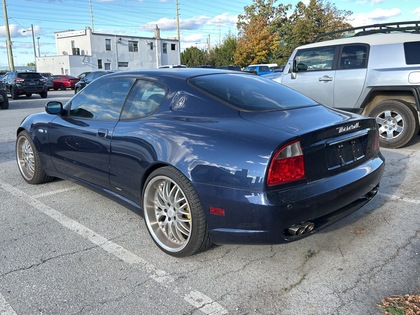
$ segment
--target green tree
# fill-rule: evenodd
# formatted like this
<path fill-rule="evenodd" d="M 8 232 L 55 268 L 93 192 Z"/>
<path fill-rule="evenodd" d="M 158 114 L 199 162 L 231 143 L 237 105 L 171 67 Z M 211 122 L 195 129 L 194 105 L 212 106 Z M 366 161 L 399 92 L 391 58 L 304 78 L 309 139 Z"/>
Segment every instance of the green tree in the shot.
<path fill-rule="evenodd" d="M 292 8 L 291 4 L 285 5 L 282 4 L 276 5 L 277 0 L 253 0 L 253 4 L 244 8 L 244 14 L 239 16 L 237 26 L 239 32 L 237 49 L 234 55 L 235 61 L 239 65 L 244 66 L 253 63 L 275 63 L 284 64 L 294 49 L 298 46 L 309 43 L 319 34 L 332 31 L 339 29 L 352 27 L 346 20 L 353 12 L 345 10 L 339 10 L 327 0 L 312 0 L 306 5 L 301 1 L 297 3 L 293 11 L 289 12 Z"/>
<path fill-rule="evenodd" d="M 231 65 L 235 64 L 234 55 L 237 48 L 237 41 L 236 37 L 229 33 L 225 38 L 220 46 L 216 47 L 210 51 L 210 56 L 208 56 L 214 60 L 210 60 L 210 64 L 217 66 L 224 66 Z"/>
<path fill-rule="evenodd" d="M 328 1 L 324 0 L 311 0 L 307 6 L 302 2 L 298 2 L 293 12 L 288 19 L 288 21 L 283 23 L 278 27 L 278 31 L 280 42 L 276 53 L 277 59 L 284 63 L 296 47 L 305 44 L 312 42 L 316 36 L 322 33 L 329 32 L 340 29 L 352 27 L 346 20 L 353 12 L 345 10 L 339 10 L 332 4 Z M 325 39 L 337 38 L 337 36 L 330 37 Z"/>
<path fill-rule="evenodd" d="M 204 51 L 194 46 L 185 49 L 181 54 L 181 63 L 189 67 L 207 64 L 207 52 Z"/>
<path fill-rule="evenodd" d="M 276 27 L 282 24 L 284 20 L 287 20 L 287 11 L 291 6 L 281 4 L 276 7 L 274 5 L 277 0 L 254 0 L 253 4 L 244 8 L 245 11 L 243 15 L 239 15 L 237 26 L 239 33 L 236 51 L 234 55 L 235 63 L 241 66 L 245 66 L 252 63 L 265 63 L 272 62 L 275 58 L 274 53 L 277 49 L 279 41 L 279 34 Z"/>

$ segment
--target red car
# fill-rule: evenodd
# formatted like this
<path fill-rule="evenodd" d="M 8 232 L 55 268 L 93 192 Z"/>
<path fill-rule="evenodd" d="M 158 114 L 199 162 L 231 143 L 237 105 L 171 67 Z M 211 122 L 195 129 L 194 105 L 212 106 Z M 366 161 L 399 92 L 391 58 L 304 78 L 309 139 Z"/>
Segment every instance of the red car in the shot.
<path fill-rule="evenodd" d="M 59 89 L 64 90 L 68 88 L 74 89 L 75 85 L 80 79 L 76 77 L 68 75 L 53 75 L 50 79 L 50 80 L 53 84 L 53 88 L 54 90 L 58 90 Z"/>

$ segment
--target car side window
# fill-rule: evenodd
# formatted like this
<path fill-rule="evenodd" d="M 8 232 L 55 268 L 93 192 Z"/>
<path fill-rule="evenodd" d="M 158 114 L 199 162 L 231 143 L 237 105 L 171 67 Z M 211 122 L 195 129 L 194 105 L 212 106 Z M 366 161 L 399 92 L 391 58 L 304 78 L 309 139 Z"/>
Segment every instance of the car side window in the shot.
<path fill-rule="evenodd" d="M 164 87 L 154 82 L 145 81 L 139 80 L 133 88 L 130 94 L 127 99 L 125 107 L 121 115 L 121 119 L 131 119 L 144 117 L 149 115 L 153 113 L 159 106 L 164 100 L 166 96 L 166 91 Z"/>
<path fill-rule="evenodd" d="M 335 47 L 320 47 L 316 48 L 312 48 L 298 51 L 295 58 L 296 66 L 298 71 L 310 71 L 329 70 L 333 69 L 333 65 L 335 52 Z"/>
<path fill-rule="evenodd" d="M 340 56 L 339 67 L 341 69 L 349 69 L 366 68 L 367 54 L 367 45 L 347 45 L 342 48 Z"/>
<path fill-rule="evenodd" d="M 69 112 L 69 116 L 72 117 L 86 118 L 98 120 L 114 120 L 119 119 L 120 113 L 126 98 L 135 80 L 134 78 L 120 78 L 114 81 L 112 77 L 110 78 L 105 78 L 102 80 L 94 81 L 82 90 L 71 100 Z"/>

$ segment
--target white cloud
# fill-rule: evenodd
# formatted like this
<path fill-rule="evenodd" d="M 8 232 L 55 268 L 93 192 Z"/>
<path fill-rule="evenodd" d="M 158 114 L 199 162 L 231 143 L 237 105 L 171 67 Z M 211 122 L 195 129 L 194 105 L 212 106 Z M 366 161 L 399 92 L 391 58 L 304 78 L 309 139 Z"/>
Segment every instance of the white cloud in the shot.
<path fill-rule="evenodd" d="M 417 7 L 414 11 L 413 9 L 413 13 L 417 16 L 416 17 L 420 19 L 420 6 L 418 9 Z"/>
<path fill-rule="evenodd" d="M 238 18 L 238 16 L 237 15 L 233 16 L 229 16 L 229 13 L 226 12 L 222 14 L 214 17 L 215 18 L 210 19 L 207 24 L 217 25 L 221 25 L 226 26 L 230 24 L 232 25 L 236 25 Z"/>
<path fill-rule="evenodd" d="M 388 10 L 386 10 L 378 8 L 379 9 L 374 9 L 370 14 L 369 12 L 368 17 L 374 20 L 380 20 L 384 19 L 401 15 L 401 11 L 399 8 L 395 8 Z"/>
<path fill-rule="evenodd" d="M 390 10 L 380 9 L 378 8 L 368 13 L 363 13 L 355 14 L 350 17 L 349 21 L 354 27 L 359 26 L 368 25 L 372 24 L 385 22 L 386 20 L 390 18 L 394 18 L 401 15 L 402 14 L 400 9 L 398 8 L 388 9 Z"/>
<path fill-rule="evenodd" d="M 25 37 L 32 37 L 32 31 L 30 26 L 26 29 L 21 27 L 14 24 L 10 24 L 9 27 L 9 32 L 12 39 L 14 38 Z M 5 26 L 0 26 L 0 37 L 5 38 L 6 38 L 6 30 Z M 41 30 L 39 26 L 33 26 L 34 35 L 36 36 L 41 33 Z"/>
<path fill-rule="evenodd" d="M 182 37 L 182 41 L 186 43 L 200 43 L 204 41 L 205 40 L 207 40 L 207 36 L 203 34 L 198 34 L 199 33 L 195 34 L 189 35 Z"/>
<path fill-rule="evenodd" d="M 209 25 L 217 25 L 215 26 L 224 25 L 222 26 L 236 25 L 237 21 L 237 16 L 230 16 L 229 13 L 223 13 L 212 18 L 208 16 L 198 16 L 187 19 L 180 19 L 180 28 L 183 30 L 197 30 L 204 26 Z M 157 25 L 162 30 L 176 30 L 176 19 L 161 18 L 161 19 L 147 23 L 141 26 L 141 29 L 147 31 L 153 31 Z"/>
<path fill-rule="evenodd" d="M 156 25 L 162 30 L 172 30 L 176 29 L 176 19 L 161 18 L 161 19 L 144 24 L 141 28 L 147 31 L 151 31 L 155 29 Z M 200 16 L 189 19 L 180 20 L 180 28 L 187 30 L 195 30 L 204 25 L 210 20 L 210 17 L 204 16 Z"/>

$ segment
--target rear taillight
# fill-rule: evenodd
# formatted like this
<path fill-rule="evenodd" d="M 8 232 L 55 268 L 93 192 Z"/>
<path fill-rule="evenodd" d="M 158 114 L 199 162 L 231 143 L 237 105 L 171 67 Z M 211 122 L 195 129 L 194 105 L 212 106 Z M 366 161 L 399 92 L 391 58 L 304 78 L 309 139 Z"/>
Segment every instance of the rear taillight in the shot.
<path fill-rule="evenodd" d="M 305 178 L 305 172 L 303 152 L 299 141 L 296 141 L 289 143 L 282 147 L 277 151 L 275 153 L 270 165 L 268 173 L 267 181 L 267 185 L 270 186 L 287 183 L 303 179 Z"/>
<path fill-rule="evenodd" d="M 379 133 L 378 129 L 376 129 L 374 142 L 374 146 L 373 148 L 374 152 L 380 151 L 379 150 L 380 146 L 379 137 Z"/>
<path fill-rule="evenodd" d="M 24 82 L 24 79 L 20 78 L 15 78 L 14 81 L 15 83 L 19 83 Z"/>

